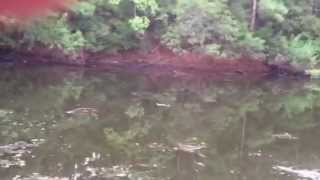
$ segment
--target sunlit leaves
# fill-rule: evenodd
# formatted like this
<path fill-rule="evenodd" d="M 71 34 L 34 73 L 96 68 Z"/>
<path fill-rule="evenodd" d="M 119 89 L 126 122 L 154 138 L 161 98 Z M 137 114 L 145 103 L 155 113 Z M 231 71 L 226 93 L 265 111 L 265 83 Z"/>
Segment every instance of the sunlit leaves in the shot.
<path fill-rule="evenodd" d="M 283 44 L 285 51 L 286 49 L 294 62 L 302 64 L 306 64 L 306 62 L 309 66 L 313 66 L 317 64 L 319 60 L 318 60 L 320 56 L 320 45 L 317 41 L 310 39 L 310 37 L 303 34 L 300 34 L 288 40 L 286 39 L 282 39 L 282 46 Z"/>
<path fill-rule="evenodd" d="M 74 11 L 81 14 L 81 15 L 88 16 L 93 16 L 95 14 L 96 8 L 95 4 L 94 4 L 87 2 L 80 2 L 76 4 L 73 8 Z"/>
<path fill-rule="evenodd" d="M 195 48 L 200 47 L 204 47 L 208 44 L 214 43 L 219 45 L 223 45 L 227 42 L 234 42 L 237 38 L 240 29 L 239 23 L 234 17 L 229 9 L 226 1 L 217 0 L 213 1 L 209 1 L 205 0 L 197 1 L 180 0 L 175 11 L 177 18 L 176 23 L 169 28 L 167 33 L 163 37 L 163 41 L 166 45 L 172 49 L 180 49 L 183 53 L 184 47 L 190 47 Z"/>
<path fill-rule="evenodd" d="M 158 9 L 159 11 L 159 7 L 157 2 L 155 1 L 157 0 L 133 0 L 133 1 L 138 9 L 142 10 L 143 11 L 150 11 L 151 14 L 155 14 Z"/>
<path fill-rule="evenodd" d="M 143 33 L 149 26 L 150 24 L 150 20 L 145 16 L 141 17 L 137 16 L 129 20 L 129 23 L 131 27 L 132 27 L 134 31 Z"/>
<path fill-rule="evenodd" d="M 279 22 L 283 22 L 285 20 L 285 16 L 289 11 L 289 10 L 286 6 L 283 0 L 261 0 L 259 5 L 260 9 L 264 14 L 263 14 L 265 17 L 269 17 L 274 19 L 275 20 Z"/>
<path fill-rule="evenodd" d="M 60 48 L 67 52 L 74 52 L 80 49 L 85 46 L 85 40 L 81 31 L 77 31 L 73 32 L 69 26 L 67 22 L 66 16 L 62 16 L 60 17 L 53 17 L 44 22 L 42 21 L 34 23 L 25 33 L 25 40 L 27 40 L 33 45 L 37 43 L 40 43 L 53 48 L 53 47 Z"/>
<path fill-rule="evenodd" d="M 121 1 L 122 0 L 109 0 L 109 3 L 113 5 L 119 5 Z"/>
<path fill-rule="evenodd" d="M 266 41 L 263 39 L 258 37 L 254 37 L 253 33 L 249 32 L 243 32 L 239 38 L 239 44 L 245 47 L 247 47 L 254 50 L 261 51 L 265 49 L 265 45 Z"/>

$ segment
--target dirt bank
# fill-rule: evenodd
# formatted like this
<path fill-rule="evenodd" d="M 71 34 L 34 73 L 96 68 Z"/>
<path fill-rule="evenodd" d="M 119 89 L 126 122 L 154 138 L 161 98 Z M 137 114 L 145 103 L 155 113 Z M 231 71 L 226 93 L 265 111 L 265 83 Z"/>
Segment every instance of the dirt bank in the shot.
<path fill-rule="evenodd" d="M 137 50 L 126 51 L 124 52 L 112 54 L 102 53 L 86 53 L 76 56 L 67 56 L 57 50 L 40 49 L 40 48 L 29 51 L 12 52 L 2 56 L 2 57 L 8 61 L 13 60 L 17 64 L 21 63 L 26 64 L 60 64 L 76 66 L 82 66 L 99 69 L 114 70 L 120 70 L 141 72 L 145 72 L 153 74 L 162 73 L 168 73 L 175 76 L 185 76 L 191 74 L 198 74 L 207 76 L 211 76 L 219 78 L 229 77 L 240 78 L 259 78 L 267 76 L 276 76 L 280 74 L 291 75 L 295 76 L 303 74 L 292 70 L 290 66 L 285 66 L 281 67 L 267 64 L 262 61 L 249 58 L 231 59 L 218 59 L 211 56 L 192 53 L 188 53 L 183 55 L 178 55 L 163 47 L 158 46 L 148 53 Z"/>

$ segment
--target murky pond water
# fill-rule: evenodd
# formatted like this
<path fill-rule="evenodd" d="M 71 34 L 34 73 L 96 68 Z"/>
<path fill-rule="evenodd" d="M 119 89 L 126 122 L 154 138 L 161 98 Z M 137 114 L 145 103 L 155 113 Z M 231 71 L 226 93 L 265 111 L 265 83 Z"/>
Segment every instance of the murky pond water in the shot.
<path fill-rule="evenodd" d="M 162 76 L 149 76 L 126 73 L 116 73 L 56 67 L 39 67 L 25 68 L 1 68 L 0 75 L 0 180 L 140 180 L 204 180 L 208 179 L 227 180 L 239 179 L 244 180 L 294 180 L 301 179 L 320 180 L 320 130 L 320 82 L 282 79 L 255 82 L 245 81 L 240 82 L 203 80 L 194 78 L 177 78 Z"/>

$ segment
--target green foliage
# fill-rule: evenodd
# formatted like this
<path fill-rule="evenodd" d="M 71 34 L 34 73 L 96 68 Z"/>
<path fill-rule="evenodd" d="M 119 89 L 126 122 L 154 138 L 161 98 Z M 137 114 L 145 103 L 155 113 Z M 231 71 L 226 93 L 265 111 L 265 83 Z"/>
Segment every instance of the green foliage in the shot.
<path fill-rule="evenodd" d="M 311 66 L 313 66 L 317 64 L 320 56 L 320 44 L 315 40 L 310 39 L 310 37 L 300 34 L 288 40 L 284 39 L 281 41 L 285 52 L 286 50 L 288 54 L 294 62 L 307 64 Z"/>
<path fill-rule="evenodd" d="M 91 0 L 85 3 L 81 3 L 74 9 L 77 15 L 72 23 L 74 28 L 79 30 L 83 33 L 86 40 L 87 40 L 86 47 L 91 51 L 95 52 L 105 50 L 113 52 L 121 50 L 125 50 L 137 47 L 139 40 L 136 34 L 143 33 L 149 27 L 150 23 L 148 15 L 152 15 L 156 13 L 158 6 L 154 0 L 135 1 L 123 0 Z"/>
<path fill-rule="evenodd" d="M 143 34 L 150 24 L 150 17 L 156 15 L 159 7 L 155 0 L 137 0 L 133 1 L 129 0 L 90 0 L 78 2 L 73 8 L 71 12 L 60 15 L 56 14 L 45 19 L 36 21 L 31 25 L 22 30 L 19 34 L 23 34 L 23 39 L 16 36 L 15 31 L 5 32 L 3 36 L 0 36 L 2 46 L 12 46 L 13 48 L 24 47 L 27 45 L 31 48 L 35 46 L 42 46 L 50 48 L 56 48 L 64 50 L 65 53 L 77 53 L 78 51 L 87 50 L 96 52 L 101 51 L 115 51 L 124 50 L 136 47 L 139 43 L 138 34 Z"/>
<path fill-rule="evenodd" d="M 131 26 L 134 31 L 142 33 L 148 28 L 150 24 L 150 20 L 146 17 L 145 16 L 141 17 L 137 16 L 129 20 L 129 25 Z"/>
<path fill-rule="evenodd" d="M 53 47 L 62 49 L 68 52 L 74 52 L 84 47 L 86 41 L 83 36 L 82 32 L 78 30 L 73 32 L 67 23 L 67 16 L 62 16 L 60 17 L 54 17 L 44 22 L 39 22 L 35 23 L 25 32 L 24 37 L 27 42 L 32 46 L 37 43 L 39 43 L 49 47 L 49 48 L 53 48 Z"/>
<path fill-rule="evenodd" d="M 67 53 L 77 53 L 86 50 L 92 52 L 116 52 L 140 47 L 145 32 L 152 36 L 160 37 L 161 43 L 178 54 L 192 51 L 209 54 L 220 57 L 248 55 L 262 54 L 266 57 L 273 58 L 280 54 L 288 57 L 293 63 L 304 64 L 308 66 L 314 66 L 319 65 L 319 58 L 320 20 L 315 1 L 287 0 L 260 0 L 258 4 L 255 26 L 255 30 L 251 32 L 249 26 L 252 17 L 252 0 L 85 0 L 76 4 L 71 11 L 63 14 L 56 14 L 40 21 L 36 21 L 34 24 L 23 29 L 8 26 L 0 33 L 0 43 L 1 47 L 21 48 L 37 46 L 62 49 Z"/>
<path fill-rule="evenodd" d="M 262 14 L 263 18 L 269 18 L 278 22 L 282 22 L 284 21 L 286 17 L 284 17 L 288 14 L 289 10 L 286 6 L 283 0 L 261 0 L 259 5 L 261 12 L 261 16 Z"/>
<path fill-rule="evenodd" d="M 12 34 L 2 33 L 0 33 L 0 47 L 8 48 L 6 47 L 16 48 L 17 43 L 14 37 L 12 37 Z"/>
<path fill-rule="evenodd" d="M 162 42 L 172 49 L 176 51 L 192 50 L 198 47 L 204 47 L 208 44 L 213 44 L 223 45 L 227 43 L 231 43 L 236 41 L 238 34 L 240 30 L 239 22 L 234 18 L 231 12 L 228 8 L 227 1 L 218 0 L 212 1 L 206 1 L 208 0 L 195 1 L 181 0 L 177 2 L 177 7 L 174 11 L 177 17 L 176 22 L 169 27 L 167 33 L 163 35 L 163 39 Z"/>
<path fill-rule="evenodd" d="M 73 7 L 73 10 L 74 12 L 84 16 L 94 16 L 96 9 L 97 8 L 96 5 L 88 2 L 81 2 L 77 4 L 75 4 L 77 5 Z"/>
<path fill-rule="evenodd" d="M 155 14 L 156 12 L 159 8 L 157 3 L 156 0 L 133 0 L 133 1 L 135 4 L 137 8 L 138 9 L 142 11 L 148 11 L 152 14 Z"/>
<path fill-rule="evenodd" d="M 176 8 L 171 11 L 177 18 L 169 27 L 165 35 L 163 35 L 162 42 L 176 52 L 182 53 L 187 51 L 200 50 L 206 53 L 218 56 L 225 56 L 227 52 L 234 52 L 239 54 L 248 53 L 252 55 L 256 53 L 263 53 L 272 58 L 279 54 L 287 54 L 293 63 L 304 64 L 309 66 L 313 66 L 319 63 L 318 58 L 319 47 L 318 40 L 320 35 L 318 30 L 320 26 L 320 21 L 318 17 L 312 13 L 312 4 L 295 0 L 263 0 L 259 1 L 256 24 L 256 32 L 251 32 L 247 29 L 251 15 L 251 2 L 242 0 L 238 1 L 233 0 L 227 1 L 221 0 L 205 1 L 179 0 L 176 4 Z"/>
<path fill-rule="evenodd" d="M 205 46 L 205 52 L 207 52 L 209 54 L 219 56 L 217 55 L 221 55 L 221 45 L 213 43 L 214 44 L 209 44 Z"/>
<path fill-rule="evenodd" d="M 262 51 L 265 49 L 265 40 L 259 37 L 255 37 L 253 33 L 248 32 L 244 32 L 239 38 L 239 44 L 245 47 L 253 50 Z"/>

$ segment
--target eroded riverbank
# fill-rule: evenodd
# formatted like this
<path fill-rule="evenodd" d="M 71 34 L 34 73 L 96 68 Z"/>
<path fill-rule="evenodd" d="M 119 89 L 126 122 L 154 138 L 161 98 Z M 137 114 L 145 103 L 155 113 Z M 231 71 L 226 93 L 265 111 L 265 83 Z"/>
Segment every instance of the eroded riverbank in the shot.
<path fill-rule="evenodd" d="M 32 51 L 7 52 L 3 52 L 3 62 L 9 62 L 15 64 L 28 64 L 35 65 L 39 64 L 58 65 L 65 65 L 79 67 L 85 67 L 94 68 L 98 70 L 127 71 L 147 72 L 155 75 L 163 73 L 167 73 L 173 76 L 189 75 L 194 76 L 211 76 L 211 78 L 216 79 L 232 78 L 237 79 L 256 78 L 256 79 L 274 76 L 275 77 L 280 75 L 284 76 L 307 77 L 305 71 L 301 69 L 299 70 L 287 64 L 269 64 L 264 61 L 266 60 L 256 60 L 249 57 L 245 57 L 236 59 L 220 59 L 212 56 L 192 53 L 187 53 L 182 55 L 178 55 L 163 47 L 158 46 L 147 52 L 139 50 L 126 51 L 121 53 L 108 54 L 100 53 L 84 53 L 80 55 L 70 56 L 65 55 L 60 51 L 44 49 L 36 49 Z"/>

